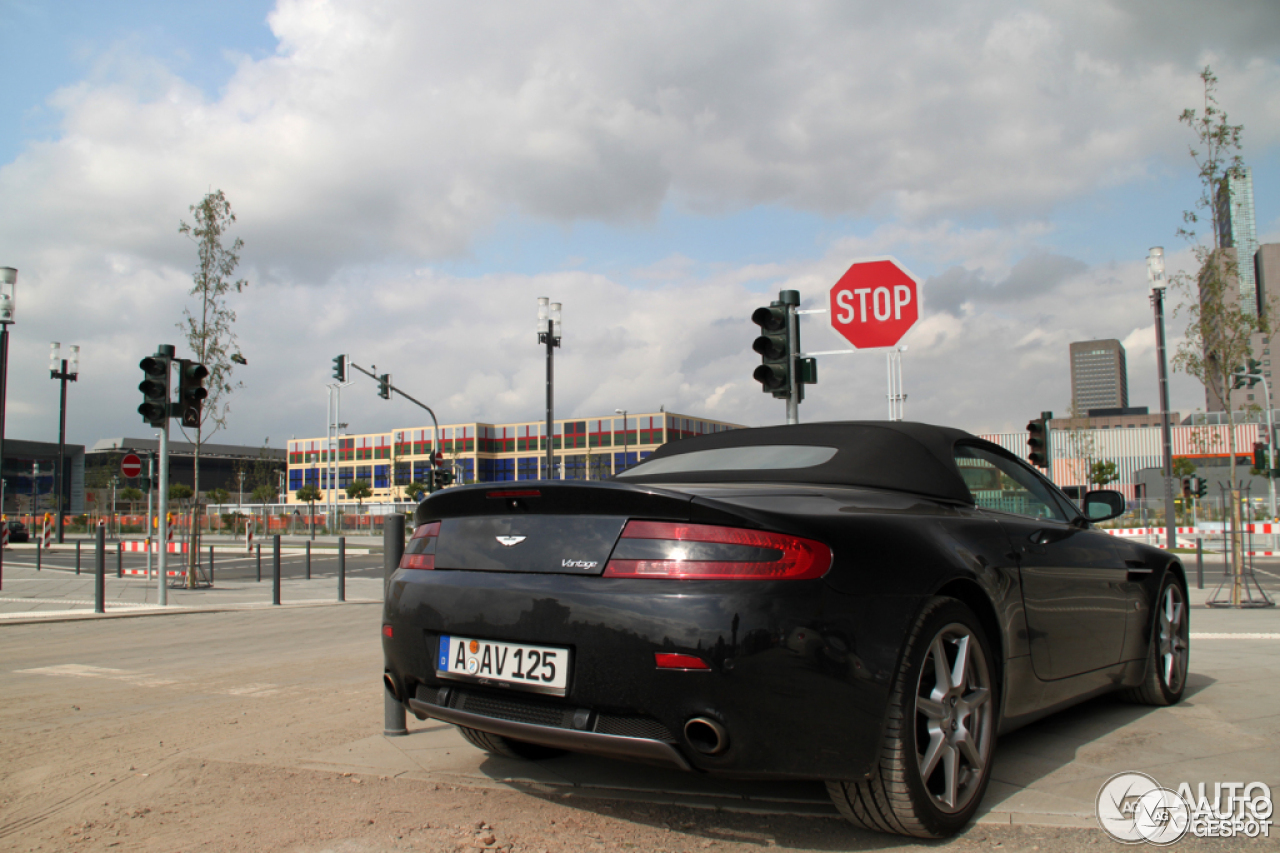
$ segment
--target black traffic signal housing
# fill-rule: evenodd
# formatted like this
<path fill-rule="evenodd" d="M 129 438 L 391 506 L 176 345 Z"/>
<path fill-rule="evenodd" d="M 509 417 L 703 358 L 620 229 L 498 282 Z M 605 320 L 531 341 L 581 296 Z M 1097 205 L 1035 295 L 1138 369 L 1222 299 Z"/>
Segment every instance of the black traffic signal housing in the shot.
<path fill-rule="evenodd" d="M 383 374 L 378 377 L 379 384 L 378 397 L 389 400 L 391 396 L 391 374 Z"/>
<path fill-rule="evenodd" d="M 1048 471 L 1050 467 L 1049 422 L 1052 417 L 1052 413 L 1042 412 L 1040 417 L 1032 420 L 1027 424 L 1028 440 L 1028 460 L 1035 466 Z"/>
<path fill-rule="evenodd" d="M 1255 442 L 1253 446 L 1253 468 L 1260 472 L 1265 472 L 1269 469 L 1267 445 L 1261 442 Z"/>
<path fill-rule="evenodd" d="M 143 358 L 139 364 L 145 375 L 144 379 L 137 388 L 143 393 L 144 400 L 137 410 L 151 427 L 163 427 L 169 416 L 169 359 L 159 354 Z"/>
<path fill-rule="evenodd" d="M 792 359 L 787 328 L 788 307 L 776 300 L 770 306 L 757 308 L 752 315 L 752 321 L 761 328 L 761 333 L 753 342 L 752 349 L 761 356 L 761 364 L 753 372 L 753 378 L 762 385 L 762 391 L 770 393 L 776 398 L 786 398 L 790 396 Z"/>
<path fill-rule="evenodd" d="M 436 468 L 432 470 L 432 479 L 433 485 L 436 490 L 442 489 L 452 484 L 453 480 L 453 474 L 448 468 Z"/>
<path fill-rule="evenodd" d="M 344 354 L 336 357 L 333 360 L 334 365 L 333 370 L 333 378 L 339 382 L 345 382 L 347 373 L 347 356 Z"/>
<path fill-rule="evenodd" d="M 1233 379 L 1232 386 L 1233 390 L 1244 388 L 1251 389 L 1262 380 L 1262 365 L 1259 360 L 1250 358 L 1245 365 L 1236 367 L 1232 375 Z"/>
<path fill-rule="evenodd" d="M 1186 500 L 1190 498 L 1192 494 L 1191 483 L 1193 478 L 1189 477 L 1183 477 L 1181 480 L 1181 491 L 1183 499 Z"/>
<path fill-rule="evenodd" d="M 209 394 L 203 383 L 209 375 L 209 370 L 205 365 L 188 359 L 180 359 L 179 364 L 178 416 L 183 427 L 199 429 L 202 419 L 202 404 Z"/>

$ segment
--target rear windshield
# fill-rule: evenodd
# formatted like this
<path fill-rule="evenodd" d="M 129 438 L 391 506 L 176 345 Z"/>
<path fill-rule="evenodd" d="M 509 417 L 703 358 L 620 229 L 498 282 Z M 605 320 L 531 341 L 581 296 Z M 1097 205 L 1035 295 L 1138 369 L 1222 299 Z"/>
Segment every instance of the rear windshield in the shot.
<path fill-rule="evenodd" d="M 808 445 L 756 445 L 750 446 L 722 448 L 697 451 L 650 460 L 617 475 L 618 478 L 640 477 L 691 472 L 803 469 L 821 465 L 833 458 L 837 451 L 835 447 Z"/>

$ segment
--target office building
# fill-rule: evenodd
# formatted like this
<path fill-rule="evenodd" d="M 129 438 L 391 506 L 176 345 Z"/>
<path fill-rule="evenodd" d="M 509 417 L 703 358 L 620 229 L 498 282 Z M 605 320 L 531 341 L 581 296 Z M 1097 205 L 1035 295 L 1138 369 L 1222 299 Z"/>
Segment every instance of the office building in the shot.
<path fill-rule="evenodd" d="M 1258 250 L 1251 171 L 1247 166 L 1231 172 L 1220 182 L 1215 200 L 1215 216 L 1218 226 L 1218 249 L 1234 249 L 1238 268 L 1238 286 L 1242 309 L 1256 315 L 1263 311 L 1262 302 L 1255 271 L 1254 258 Z"/>
<path fill-rule="evenodd" d="M 1073 412 L 1078 416 L 1084 416 L 1092 409 L 1128 409 L 1127 372 L 1125 350 L 1117 339 L 1071 342 L 1070 349 L 1072 400 Z"/>
<path fill-rule="evenodd" d="M 501 424 L 475 422 L 440 426 L 438 439 L 432 427 L 416 426 L 379 433 L 340 436 L 337 441 L 335 482 L 329 482 L 329 456 L 326 438 L 294 439 L 288 443 L 288 502 L 297 503 L 296 492 L 305 485 L 314 485 L 336 500 L 346 501 L 345 489 L 357 480 L 367 482 L 373 493 L 371 502 L 407 500 L 404 485 L 429 482 L 433 448 L 441 454 L 443 467 L 452 472 L 456 483 L 463 484 L 548 478 L 546 463 L 546 421 L 524 421 Z M 584 419 L 566 419 L 553 421 L 552 450 L 554 460 L 549 479 L 602 480 L 638 463 L 666 442 L 734 429 L 741 425 L 661 411 Z"/>

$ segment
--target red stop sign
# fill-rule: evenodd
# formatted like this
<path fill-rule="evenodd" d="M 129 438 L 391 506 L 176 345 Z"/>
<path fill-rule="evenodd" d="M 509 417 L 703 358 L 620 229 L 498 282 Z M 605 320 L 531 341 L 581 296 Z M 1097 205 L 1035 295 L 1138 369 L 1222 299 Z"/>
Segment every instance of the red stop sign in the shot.
<path fill-rule="evenodd" d="M 854 263 L 833 287 L 830 293 L 831 325 L 857 348 L 890 347 L 896 345 L 919 318 L 920 292 L 918 280 L 893 258 L 884 258 Z"/>
<path fill-rule="evenodd" d="M 126 478 L 134 478 L 140 475 L 142 468 L 142 464 L 138 455 L 130 453 L 124 456 L 121 461 L 121 474 Z"/>

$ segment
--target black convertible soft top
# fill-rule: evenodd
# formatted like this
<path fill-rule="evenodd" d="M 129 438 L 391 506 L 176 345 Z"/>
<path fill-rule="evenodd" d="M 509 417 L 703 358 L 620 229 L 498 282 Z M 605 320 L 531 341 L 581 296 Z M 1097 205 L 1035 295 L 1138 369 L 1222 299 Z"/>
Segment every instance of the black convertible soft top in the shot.
<path fill-rule="evenodd" d="M 623 475 L 628 482 L 663 483 L 704 483 L 759 482 L 804 483 L 861 486 L 907 492 L 972 504 L 974 499 L 957 469 L 953 450 L 958 441 L 996 447 L 962 430 L 914 422 L 846 421 L 740 429 L 664 444 L 645 461 Z M 837 450 L 825 463 L 799 468 L 737 468 L 729 470 L 692 470 L 645 474 L 645 466 L 652 462 L 698 451 L 778 445 L 830 447 Z"/>

